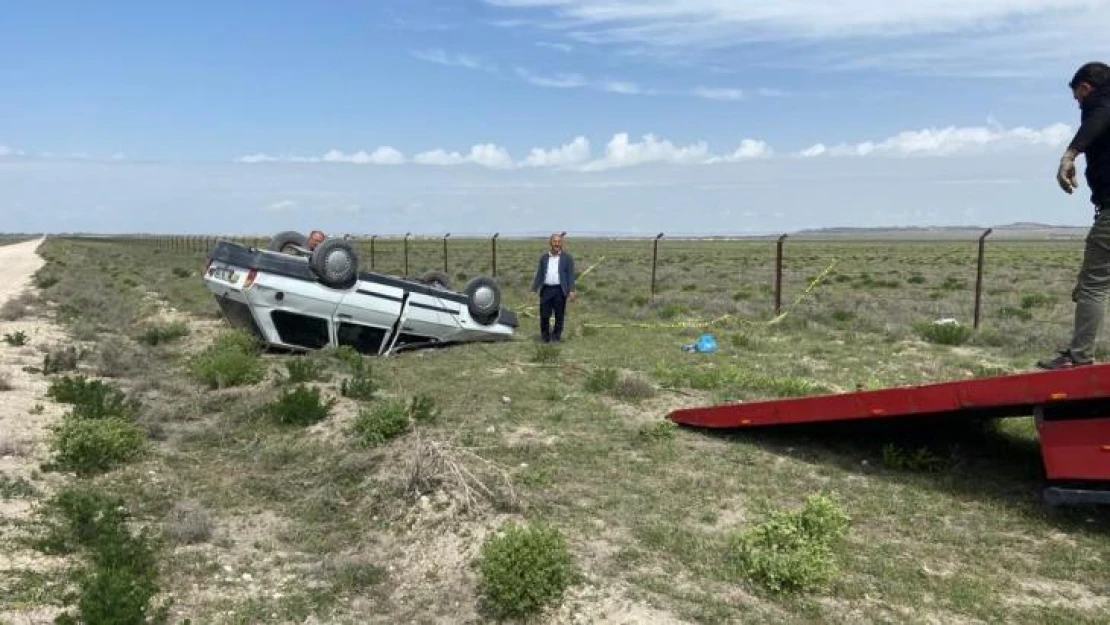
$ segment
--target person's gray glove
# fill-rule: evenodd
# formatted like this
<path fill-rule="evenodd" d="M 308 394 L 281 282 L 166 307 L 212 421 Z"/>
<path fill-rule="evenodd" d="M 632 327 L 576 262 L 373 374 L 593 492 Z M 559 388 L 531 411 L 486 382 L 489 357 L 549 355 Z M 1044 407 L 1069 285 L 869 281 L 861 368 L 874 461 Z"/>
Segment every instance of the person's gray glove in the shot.
<path fill-rule="evenodd" d="M 1071 194 L 1079 186 L 1076 175 L 1076 170 L 1074 160 L 1074 156 L 1067 152 L 1060 160 L 1060 162 L 1056 178 L 1059 185 L 1066 193 Z"/>

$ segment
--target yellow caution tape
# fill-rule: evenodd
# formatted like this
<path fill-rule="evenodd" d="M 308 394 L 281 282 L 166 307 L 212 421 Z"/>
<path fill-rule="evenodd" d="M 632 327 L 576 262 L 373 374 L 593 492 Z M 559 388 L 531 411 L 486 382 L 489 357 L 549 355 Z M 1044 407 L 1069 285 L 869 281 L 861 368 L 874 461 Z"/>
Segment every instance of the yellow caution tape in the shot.
<path fill-rule="evenodd" d="M 767 326 L 776 324 L 783 319 L 807 297 L 835 266 L 839 262 L 835 260 L 812 280 L 798 297 L 784 310 L 773 318 L 763 321 L 737 318 L 730 313 L 711 320 L 698 320 L 675 322 L 640 323 L 622 324 L 583 324 L 583 326 L 598 329 L 640 328 L 645 329 L 680 329 L 703 328 L 719 324 L 726 321 L 733 320 L 738 324 Z"/>
<path fill-rule="evenodd" d="M 836 259 L 819 274 L 814 278 L 789 306 L 777 315 L 767 320 L 759 320 L 741 319 L 731 314 L 726 314 L 711 320 L 696 320 L 672 322 L 659 322 L 651 323 L 647 322 L 623 324 L 617 323 L 584 323 L 583 326 L 595 329 L 615 329 L 628 328 L 651 329 L 680 329 L 703 328 L 719 324 L 731 320 L 738 324 L 768 326 L 777 324 L 783 319 L 809 295 L 837 264 Z M 520 309 L 520 313 L 529 317 L 535 317 L 533 310 L 538 308 L 538 304 L 531 304 Z M 599 261 L 580 274 L 579 280 L 599 265 L 604 256 Z"/>

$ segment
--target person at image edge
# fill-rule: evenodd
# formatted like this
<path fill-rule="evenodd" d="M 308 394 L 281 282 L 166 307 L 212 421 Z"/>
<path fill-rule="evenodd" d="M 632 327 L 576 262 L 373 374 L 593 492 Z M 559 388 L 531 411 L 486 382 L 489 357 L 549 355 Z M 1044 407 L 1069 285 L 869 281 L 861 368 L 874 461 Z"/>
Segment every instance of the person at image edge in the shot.
<path fill-rule="evenodd" d="M 1080 127 L 1061 158 L 1057 174 L 1057 182 L 1066 193 L 1071 194 L 1077 189 L 1075 158 L 1084 153 L 1086 161 L 1085 177 L 1090 191 L 1090 200 L 1094 206 L 1094 221 L 1086 239 L 1084 255 L 1072 297 L 1075 303 L 1074 326 L 1070 344 L 1053 358 L 1037 362 L 1038 368 L 1055 370 L 1094 363 L 1094 344 L 1103 324 L 1105 301 L 1110 288 L 1110 209 L 1110 171 L 1110 68 L 1106 63 L 1091 62 L 1080 66 L 1068 85 L 1081 111 Z"/>

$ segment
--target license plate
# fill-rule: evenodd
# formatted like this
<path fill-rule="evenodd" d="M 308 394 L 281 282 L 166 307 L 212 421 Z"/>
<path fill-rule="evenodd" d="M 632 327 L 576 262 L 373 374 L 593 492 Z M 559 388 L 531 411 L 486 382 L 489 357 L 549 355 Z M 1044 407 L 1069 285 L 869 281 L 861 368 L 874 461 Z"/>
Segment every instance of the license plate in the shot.
<path fill-rule="evenodd" d="M 237 285 L 246 273 L 246 271 L 239 268 L 223 264 L 213 264 L 209 269 L 208 273 L 209 277 L 226 282 L 233 285 Z"/>

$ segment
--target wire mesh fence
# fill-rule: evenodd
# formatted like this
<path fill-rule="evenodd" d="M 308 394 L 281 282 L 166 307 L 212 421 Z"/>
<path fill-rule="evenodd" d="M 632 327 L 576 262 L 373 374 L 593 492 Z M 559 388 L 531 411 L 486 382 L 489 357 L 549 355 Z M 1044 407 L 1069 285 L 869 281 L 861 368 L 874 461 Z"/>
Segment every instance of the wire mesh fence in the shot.
<path fill-rule="evenodd" d="M 967 325 L 1007 328 L 1009 323 L 1022 321 L 1057 336 L 1070 328 L 1072 311 L 1071 292 L 1082 255 L 1082 241 L 1071 239 L 1045 240 L 989 239 L 985 235 L 977 238 L 922 240 L 797 238 L 699 239 L 658 236 L 639 238 L 568 238 L 564 248 L 575 257 L 581 294 L 605 292 L 615 315 L 629 303 L 654 309 L 664 316 L 683 314 L 772 316 L 788 308 L 799 315 L 851 323 L 854 318 L 888 319 L 899 323 L 950 318 Z M 417 278 L 432 270 L 444 272 L 457 283 L 479 274 L 495 276 L 506 288 L 528 289 L 547 239 L 493 236 L 349 236 L 363 270 Z M 111 244 L 140 245 L 195 258 L 199 264 L 216 242 L 223 240 L 263 248 L 269 240 L 264 237 L 194 235 L 79 237 Z"/>

